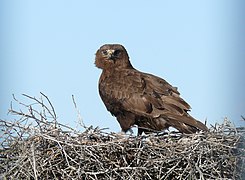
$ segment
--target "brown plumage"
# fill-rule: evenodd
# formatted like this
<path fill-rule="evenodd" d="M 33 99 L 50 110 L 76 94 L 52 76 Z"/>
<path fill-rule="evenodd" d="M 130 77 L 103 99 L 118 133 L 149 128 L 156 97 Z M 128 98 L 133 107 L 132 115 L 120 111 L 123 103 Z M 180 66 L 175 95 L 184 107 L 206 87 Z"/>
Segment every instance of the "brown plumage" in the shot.
<path fill-rule="evenodd" d="M 204 124 L 190 116 L 187 111 L 190 111 L 190 106 L 180 97 L 180 93 L 166 81 L 156 76 L 138 71 L 131 64 L 126 50 L 122 45 L 116 44 L 106 44 L 99 48 L 96 53 L 95 65 L 103 70 L 99 80 L 99 93 L 108 111 L 110 111 L 112 115 L 116 117 L 121 127 L 124 132 L 128 131 L 134 125 L 138 125 L 138 134 L 164 130 L 171 126 L 183 133 L 193 133 L 200 130 L 207 131 L 207 128 Z"/>

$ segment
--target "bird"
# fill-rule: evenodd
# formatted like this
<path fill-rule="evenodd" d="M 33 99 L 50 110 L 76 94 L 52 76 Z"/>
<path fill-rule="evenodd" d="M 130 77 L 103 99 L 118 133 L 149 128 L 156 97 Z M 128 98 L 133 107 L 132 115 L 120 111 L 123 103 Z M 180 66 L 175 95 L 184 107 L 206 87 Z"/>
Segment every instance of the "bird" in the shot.
<path fill-rule="evenodd" d="M 142 72 L 134 68 L 129 59 L 129 56 L 124 46 L 120 44 L 104 44 L 95 52 L 95 66 L 100 69 L 102 69 L 98 84 L 99 94 L 107 110 L 114 116 L 115 116 L 123 132 L 132 131 L 132 127 L 137 126 L 139 135 L 157 132 L 162 132 L 172 127 L 176 129 L 181 133 L 190 134 L 202 131 L 209 131 L 206 125 L 194 118 L 188 113 L 191 108 L 187 102 L 181 98 L 177 88 L 172 86 L 165 80 L 157 76 L 148 73 Z"/>

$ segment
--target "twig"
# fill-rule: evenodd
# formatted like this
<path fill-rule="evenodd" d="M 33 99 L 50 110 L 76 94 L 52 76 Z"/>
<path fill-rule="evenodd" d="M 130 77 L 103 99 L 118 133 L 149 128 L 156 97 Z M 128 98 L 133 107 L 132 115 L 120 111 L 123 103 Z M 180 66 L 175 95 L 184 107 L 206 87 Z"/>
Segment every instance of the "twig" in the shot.
<path fill-rule="evenodd" d="M 210 132 L 187 135 L 176 132 L 164 132 L 136 137 L 132 135 L 123 135 L 115 133 L 106 132 L 102 129 L 91 126 L 85 126 L 82 121 L 81 126 L 86 129 L 82 132 L 62 124 L 57 121 L 53 106 L 44 94 L 41 94 L 41 100 L 27 95 L 23 96 L 32 101 L 28 103 L 20 102 L 13 96 L 17 103 L 24 109 L 22 110 L 15 110 L 11 104 L 10 112 L 16 117 L 14 121 L 0 120 L 0 179 L 111 179 L 191 179 L 244 179 L 241 173 L 244 166 L 245 159 L 244 138 L 244 127 L 235 128 L 226 118 L 224 123 L 211 126 Z M 73 102 L 78 114 L 78 119 L 82 119 L 76 103 L 74 96 L 72 96 Z"/>
<path fill-rule="evenodd" d="M 33 142 L 31 146 L 32 154 L 33 165 L 32 165 L 35 177 L 36 180 L 38 180 L 38 176 L 36 167 L 36 163 L 35 154 L 34 144 Z"/>

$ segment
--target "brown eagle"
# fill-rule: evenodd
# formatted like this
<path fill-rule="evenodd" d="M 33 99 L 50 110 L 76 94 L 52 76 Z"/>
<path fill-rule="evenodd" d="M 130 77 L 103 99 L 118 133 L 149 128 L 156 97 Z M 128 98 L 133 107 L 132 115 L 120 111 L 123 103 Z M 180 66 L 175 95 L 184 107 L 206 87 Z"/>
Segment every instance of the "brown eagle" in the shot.
<path fill-rule="evenodd" d="M 105 44 L 98 49 L 96 53 L 95 65 L 103 70 L 99 80 L 99 93 L 108 111 L 110 111 L 112 115 L 116 117 L 123 131 L 126 132 L 134 125 L 138 125 L 138 136 L 143 132 L 147 133 L 152 132 L 158 132 L 168 128 L 171 126 L 183 133 L 194 133 L 201 130 L 206 131 L 208 130 L 204 124 L 190 116 L 188 112 L 191 106 L 182 99 L 176 87 L 171 86 L 168 82 L 161 78 L 150 74 L 141 72 L 135 69 L 130 62 L 128 54 L 125 48 L 119 44 Z"/>

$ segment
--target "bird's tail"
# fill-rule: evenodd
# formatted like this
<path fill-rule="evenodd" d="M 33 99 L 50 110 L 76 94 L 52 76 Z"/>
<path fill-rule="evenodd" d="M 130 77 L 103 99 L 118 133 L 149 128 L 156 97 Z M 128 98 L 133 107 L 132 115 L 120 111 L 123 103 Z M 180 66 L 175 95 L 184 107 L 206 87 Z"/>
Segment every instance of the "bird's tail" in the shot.
<path fill-rule="evenodd" d="M 162 118 L 171 126 L 179 130 L 180 132 L 190 134 L 190 133 L 194 133 L 202 130 L 203 131 L 208 131 L 208 128 L 201 122 L 195 119 L 189 115 L 185 116 L 178 115 L 174 115 L 170 113 L 171 114 L 165 114 L 164 117 L 160 117 Z"/>

